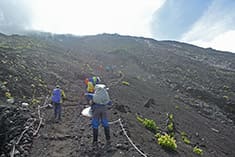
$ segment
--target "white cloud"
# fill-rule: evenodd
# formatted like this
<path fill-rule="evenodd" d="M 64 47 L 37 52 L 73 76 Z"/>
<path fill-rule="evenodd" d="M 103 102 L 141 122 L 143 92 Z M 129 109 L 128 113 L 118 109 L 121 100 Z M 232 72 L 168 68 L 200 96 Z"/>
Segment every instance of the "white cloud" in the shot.
<path fill-rule="evenodd" d="M 30 27 L 31 23 L 31 10 L 29 6 L 28 8 L 28 3 L 26 3 L 30 0 L 20 0 L 22 1 L 14 0 L 0 0 L 0 32 L 2 32 L 8 34 L 17 33 L 21 33 L 25 30 Z"/>
<path fill-rule="evenodd" d="M 223 50 L 231 51 L 235 52 L 235 47 L 231 40 L 235 38 L 235 33 L 234 35 L 235 27 L 235 13 L 231 6 L 227 6 L 227 8 L 224 6 L 221 0 L 215 0 L 205 13 L 193 26 L 191 30 L 183 35 L 182 41 L 187 42 L 201 46 L 206 47 L 211 47 L 216 49 Z M 230 4 L 234 5 L 234 2 Z"/>
<path fill-rule="evenodd" d="M 228 51 L 233 52 L 235 53 L 235 48 L 234 44 L 235 38 L 235 30 L 230 30 L 232 31 L 228 31 L 217 36 L 212 40 L 208 41 L 198 40 L 192 41 L 191 43 L 205 48 L 212 47 L 218 50 Z"/>
<path fill-rule="evenodd" d="M 52 32 L 59 33 L 71 33 L 81 35 L 87 35 L 101 33 L 105 32 L 108 33 L 116 33 L 133 35 L 140 36 L 151 37 L 150 28 L 150 23 L 152 15 L 164 2 L 164 0 L 101 0 L 97 1 L 91 0 L 49 0 L 34 0 L 31 4 L 34 11 L 33 24 L 33 28 L 39 30 Z"/>

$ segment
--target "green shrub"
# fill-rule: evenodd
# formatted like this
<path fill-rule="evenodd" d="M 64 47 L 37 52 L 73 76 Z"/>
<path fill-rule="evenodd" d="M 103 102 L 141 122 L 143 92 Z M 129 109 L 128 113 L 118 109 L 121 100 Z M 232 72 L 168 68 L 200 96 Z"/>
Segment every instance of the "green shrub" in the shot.
<path fill-rule="evenodd" d="M 5 97 L 8 99 L 14 98 L 12 97 L 10 92 L 5 92 Z"/>
<path fill-rule="evenodd" d="M 179 134 L 181 134 L 181 136 L 187 136 L 187 134 L 183 131 Z"/>
<path fill-rule="evenodd" d="M 156 133 L 158 130 L 159 129 L 154 121 L 146 118 L 142 118 L 138 116 L 137 115 L 137 120 L 141 123 L 149 130 L 154 133 Z"/>
<path fill-rule="evenodd" d="M 31 104 L 36 104 L 40 103 L 40 100 L 33 98 L 31 102 L 33 103 Z"/>
<path fill-rule="evenodd" d="M 122 84 L 125 85 L 129 86 L 130 84 L 130 83 L 126 81 L 122 81 Z"/>
<path fill-rule="evenodd" d="M 229 98 L 228 96 L 223 96 L 223 97 L 226 101 L 230 99 Z"/>
<path fill-rule="evenodd" d="M 143 123 L 144 119 L 138 116 L 137 115 L 137 120 L 141 123 Z"/>
<path fill-rule="evenodd" d="M 173 114 L 169 114 L 168 117 L 168 121 L 167 128 L 169 133 L 173 133 L 174 131 L 174 125 L 173 118 Z"/>
<path fill-rule="evenodd" d="M 158 139 L 158 144 L 162 146 L 163 148 L 171 150 L 176 150 L 177 148 L 176 140 L 174 138 L 167 134 L 163 135 L 156 134 L 155 137 L 159 138 Z"/>
<path fill-rule="evenodd" d="M 201 149 L 197 146 L 196 145 L 193 149 L 193 151 L 195 154 L 202 155 L 203 154 L 203 150 Z"/>
<path fill-rule="evenodd" d="M 155 136 L 157 139 L 161 137 L 161 134 L 160 133 L 156 133 Z"/>
<path fill-rule="evenodd" d="M 183 136 L 182 139 L 185 144 L 190 144 L 191 143 L 189 139 L 185 136 Z"/>
<path fill-rule="evenodd" d="M 173 122 L 170 122 L 167 126 L 167 128 L 169 132 L 173 132 L 173 128 L 174 130 L 173 126 Z"/>
<path fill-rule="evenodd" d="M 184 132 L 181 132 L 181 137 L 184 143 L 186 144 L 190 144 L 191 143 L 187 136 L 188 135 Z"/>
<path fill-rule="evenodd" d="M 169 117 L 169 121 L 173 121 L 173 114 L 169 114 L 168 119 Z"/>
<path fill-rule="evenodd" d="M 228 90 L 229 88 L 229 86 L 225 85 L 223 87 L 224 90 Z"/>

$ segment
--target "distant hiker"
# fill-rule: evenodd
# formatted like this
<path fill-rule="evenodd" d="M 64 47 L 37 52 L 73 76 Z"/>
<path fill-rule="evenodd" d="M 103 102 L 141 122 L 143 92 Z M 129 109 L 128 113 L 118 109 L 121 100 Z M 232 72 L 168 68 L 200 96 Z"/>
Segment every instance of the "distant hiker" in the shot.
<path fill-rule="evenodd" d="M 93 94 L 94 93 L 94 89 L 95 85 L 101 82 L 100 77 L 94 76 L 95 77 L 87 78 L 85 80 L 86 89 L 86 93 L 85 96 L 86 94 L 87 103 L 90 105 L 92 98 L 93 97 L 89 94 Z"/>
<path fill-rule="evenodd" d="M 62 89 L 61 90 L 59 85 L 56 85 L 56 87 L 52 92 L 52 102 L 54 109 L 54 114 L 56 123 L 57 122 L 61 120 L 61 104 L 64 99 L 66 99 L 66 97 L 64 92 Z"/>
<path fill-rule="evenodd" d="M 111 69 L 111 67 L 110 66 L 106 66 L 105 68 L 108 73 Z"/>
<path fill-rule="evenodd" d="M 111 105 L 112 103 L 110 99 L 109 95 L 105 87 L 105 85 L 101 84 L 97 84 L 95 87 L 95 93 L 94 91 L 92 102 L 93 100 L 92 109 L 92 119 L 93 137 L 93 146 L 97 147 L 98 145 L 98 128 L 101 121 L 103 128 L 104 126 L 104 131 L 106 139 L 106 146 L 110 145 L 110 133 L 108 121 L 107 116 L 107 105 Z"/>

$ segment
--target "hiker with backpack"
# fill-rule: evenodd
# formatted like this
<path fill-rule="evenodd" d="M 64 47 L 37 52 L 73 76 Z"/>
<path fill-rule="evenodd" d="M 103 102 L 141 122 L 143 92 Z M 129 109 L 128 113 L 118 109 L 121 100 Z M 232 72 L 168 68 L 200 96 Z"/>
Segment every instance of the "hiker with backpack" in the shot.
<path fill-rule="evenodd" d="M 92 119 L 93 137 L 93 146 L 96 147 L 98 146 L 98 129 L 100 122 L 104 128 L 104 131 L 106 139 L 106 146 L 110 145 L 110 131 L 107 116 L 107 105 L 111 105 L 112 103 L 110 99 L 109 95 L 106 88 L 105 89 L 105 85 L 101 84 L 97 84 L 95 87 L 95 91 L 92 98 Z"/>
<path fill-rule="evenodd" d="M 96 84 L 100 83 L 101 79 L 100 81 L 100 77 L 94 76 L 90 78 L 86 78 L 84 82 L 85 82 L 86 88 L 86 92 L 85 94 L 88 106 L 89 105 L 91 105 L 92 95 L 94 93 L 94 89 Z"/>
<path fill-rule="evenodd" d="M 61 104 L 66 98 L 64 91 L 61 89 L 60 88 L 59 84 L 58 86 L 57 84 L 55 89 L 53 89 L 52 94 L 52 104 L 54 108 L 54 114 L 55 122 L 59 122 L 61 119 L 61 113 L 62 107 L 61 109 Z"/>

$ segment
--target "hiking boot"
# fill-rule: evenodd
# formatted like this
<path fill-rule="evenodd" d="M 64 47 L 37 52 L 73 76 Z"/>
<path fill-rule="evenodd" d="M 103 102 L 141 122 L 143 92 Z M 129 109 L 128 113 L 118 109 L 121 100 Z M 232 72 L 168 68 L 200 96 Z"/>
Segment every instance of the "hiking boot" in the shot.
<path fill-rule="evenodd" d="M 93 128 L 93 143 L 97 142 L 98 140 L 98 129 Z"/>
<path fill-rule="evenodd" d="M 110 141 L 110 131 L 109 127 L 104 127 L 104 131 L 106 139 L 106 141 Z"/>
<path fill-rule="evenodd" d="M 92 146 L 98 146 L 98 141 L 93 141 Z"/>
<path fill-rule="evenodd" d="M 104 145 L 104 150 L 108 152 L 112 151 L 112 147 L 111 142 L 110 140 L 107 140 L 105 146 Z"/>
<path fill-rule="evenodd" d="M 55 119 L 55 123 L 59 123 L 59 120 L 57 119 Z"/>
<path fill-rule="evenodd" d="M 61 122 L 61 118 L 55 118 L 54 121 L 56 123 L 60 123 Z"/>
<path fill-rule="evenodd" d="M 107 148 L 111 147 L 111 141 L 109 140 L 107 141 L 106 142 L 105 147 Z"/>
<path fill-rule="evenodd" d="M 62 121 L 60 116 L 58 119 L 58 121 Z"/>
<path fill-rule="evenodd" d="M 98 149 L 98 141 L 93 141 L 92 146 L 93 151 L 99 150 Z"/>

